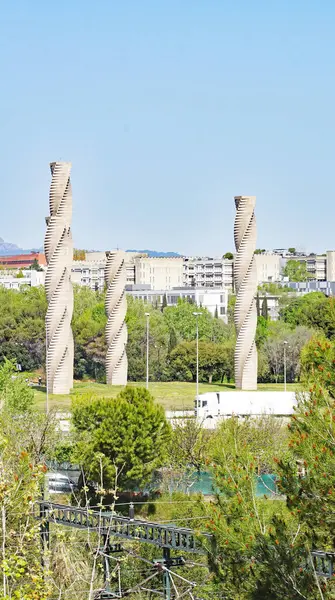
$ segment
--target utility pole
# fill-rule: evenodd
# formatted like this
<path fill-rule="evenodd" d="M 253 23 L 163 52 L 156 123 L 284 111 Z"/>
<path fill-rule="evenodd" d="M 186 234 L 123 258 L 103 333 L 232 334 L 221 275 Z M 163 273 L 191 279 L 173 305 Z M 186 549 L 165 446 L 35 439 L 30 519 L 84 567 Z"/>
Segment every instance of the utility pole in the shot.
<path fill-rule="evenodd" d="M 149 387 L 149 323 L 150 313 L 145 313 L 146 319 L 146 389 L 150 388 Z"/>
<path fill-rule="evenodd" d="M 285 339 L 284 344 L 284 389 L 285 393 L 287 389 L 287 385 L 286 378 L 287 380 L 286 373 L 286 348 L 288 343 Z"/>
<path fill-rule="evenodd" d="M 164 596 L 165 600 L 170 600 L 171 598 L 171 586 L 169 570 L 170 566 L 170 549 L 168 548 L 163 548 L 163 564 L 165 568 L 163 575 Z"/>
<path fill-rule="evenodd" d="M 199 390 L 199 337 L 198 318 L 200 314 L 201 316 L 201 312 L 193 312 L 193 314 L 196 318 L 196 406 L 198 410 Z"/>

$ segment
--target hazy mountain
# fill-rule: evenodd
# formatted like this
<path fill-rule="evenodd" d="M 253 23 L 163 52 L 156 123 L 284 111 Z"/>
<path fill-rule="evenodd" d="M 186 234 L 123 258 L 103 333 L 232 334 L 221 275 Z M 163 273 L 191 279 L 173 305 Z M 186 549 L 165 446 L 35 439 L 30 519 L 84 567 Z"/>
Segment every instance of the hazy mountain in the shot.
<path fill-rule="evenodd" d="M 6 242 L 1 238 L 0 239 L 0 255 L 4 256 L 5 255 L 31 254 L 31 252 L 39 251 L 42 249 L 23 249 L 19 247 L 15 244 L 14 243 Z"/>
<path fill-rule="evenodd" d="M 146 254 L 150 257 L 180 257 L 183 256 L 175 252 L 163 252 L 152 250 L 145 249 L 143 250 L 128 249 L 126 252 L 136 252 Z"/>

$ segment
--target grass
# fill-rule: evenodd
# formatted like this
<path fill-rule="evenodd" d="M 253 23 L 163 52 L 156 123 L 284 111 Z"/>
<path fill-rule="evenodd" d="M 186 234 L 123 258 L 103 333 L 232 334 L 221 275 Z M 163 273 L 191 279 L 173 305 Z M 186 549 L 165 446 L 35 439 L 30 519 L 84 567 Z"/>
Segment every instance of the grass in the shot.
<path fill-rule="evenodd" d="M 180 410 L 193 409 L 196 390 L 195 384 L 186 382 L 149 382 L 149 389 L 157 403 L 161 404 L 166 410 Z M 74 387 L 70 395 L 49 395 L 49 408 L 55 408 L 64 411 L 69 410 L 71 406 L 71 401 L 74 396 L 78 396 L 86 394 L 91 394 L 97 397 L 115 397 L 121 391 L 121 387 L 92 382 L 78 382 L 74 383 Z M 234 384 L 205 384 L 199 383 L 199 393 L 214 391 L 235 391 Z M 45 388 L 34 387 L 36 405 L 43 411 L 46 401 L 46 393 Z M 259 384 L 257 388 L 261 391 L 283 391 L 284 387 L 282 382 L 279 384 Z M 287 384 L 287 391 L 295 391 L 299 389 L 299 384 Z M 146 386 L 143 382 L 136 383 L 130 381 L 129 386 Z"/>

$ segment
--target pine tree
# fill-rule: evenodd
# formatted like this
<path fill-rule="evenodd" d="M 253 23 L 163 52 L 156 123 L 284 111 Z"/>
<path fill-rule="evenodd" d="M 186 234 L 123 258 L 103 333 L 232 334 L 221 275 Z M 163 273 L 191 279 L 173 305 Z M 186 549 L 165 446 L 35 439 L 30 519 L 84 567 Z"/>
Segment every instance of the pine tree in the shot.
<path fill-rule="evenodd" d="M 177 346 L 177 337 L 174 328 L 172 328 L 170 332 L 168 347 L 168 353 L 170 354 L 173 349 Z"/>
<path fill-rule="evenodd" d="M 167 297 L 165 293 L 163 296 L 162 304 L 161 309 L 162 313 L 167 306 Z"/>
<path fill-rule="evenodd" d="M 268 319 L 268 306 L 267 299 L 265 296 L 262 303 L 262 316 L 266 319 Z"/>
<path fill-rule="evenodd" d="M 257 317 L 260 317 L 261 315 L 260 307 L 260 303 L 259 292 L 257 292 L 256 299 L 256 303 Z"/>
<path fill-rule="evenodd" d="M 214 318 L 218 318 L 218 308 L 216 305 L 214 316 Z"/>

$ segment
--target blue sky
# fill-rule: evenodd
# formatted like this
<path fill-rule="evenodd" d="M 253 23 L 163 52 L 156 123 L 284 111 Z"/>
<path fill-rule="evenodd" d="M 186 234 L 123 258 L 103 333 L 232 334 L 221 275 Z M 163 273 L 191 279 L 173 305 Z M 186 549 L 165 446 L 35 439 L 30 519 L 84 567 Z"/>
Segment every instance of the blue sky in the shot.
<path fill-rule="evenodd" d="M 335 2 L 313 0 L 123 0 L 69 1 L 13 0 L 1 4 L 0 35 L 1 94 L 0 99 L 0 187 L 1 207 L 0 236 L 24 247 L 42 245 L 48 208 L 49 161 L 61 159 L 73 161 L 72 179 L 74 199 L 73 230 L 75 247 L 106 249 L 116 247 L 173 250 L 183 253 L 218 255 L 233 247 L 234 194 L 257 195 L 258 246 L 267 248 L 293 246 L 312 251 L 335 249 L 335 195 L 334 172 L 335 146 Z"/>

